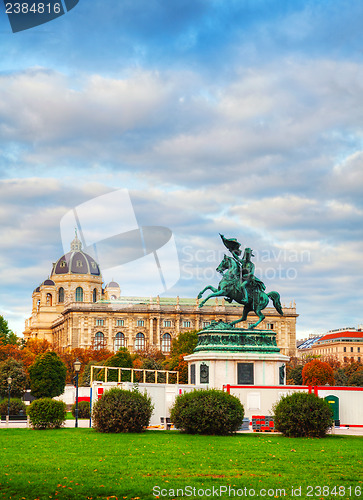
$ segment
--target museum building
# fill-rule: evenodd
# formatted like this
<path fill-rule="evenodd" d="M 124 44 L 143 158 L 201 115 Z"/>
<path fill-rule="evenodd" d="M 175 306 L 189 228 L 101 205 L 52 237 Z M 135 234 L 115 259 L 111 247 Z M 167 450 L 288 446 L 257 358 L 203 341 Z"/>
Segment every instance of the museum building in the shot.
<path fill-rule="evenodd" d="M 78 348 L 106 348 L 113 352 L 124 346 L 131 352 L 153 348 L 159 349 L 165 354 L 169 354 L 172 339 L 182 332 L 202 329 L 214 321 L 232 322 L 242 316 L 243 306 L 229 303 L 223 299 L 210 299 L 203 308 L 198 308 L 199 303 L 198 299 L 174 298 L 156 298 L 122 297 L 119 284 L 113 281 L 104 286 L 98 263 L 89 255 L 82 251 L 81 241 L 77 237 L 72 241 L 70 251 L 57 260 L 53 265 L 50 276 L 35 289 L 32 296 L 32 316 L 25 322 L 24 339 L 46 339 L 55 347 L 64 350 Z M 264 309 L 265 319 L 258 328 L 276 331 L 276 339 L 283 355 L 296 356 L 296 304 L 291 302 L 288 308 L 283 305 L 284 316 L 280 316 L 273 307 Z M 255 322 L 257 317 L 251 312 L 247 321 L 239 323 L 238 327 L 246 328 Z"/>

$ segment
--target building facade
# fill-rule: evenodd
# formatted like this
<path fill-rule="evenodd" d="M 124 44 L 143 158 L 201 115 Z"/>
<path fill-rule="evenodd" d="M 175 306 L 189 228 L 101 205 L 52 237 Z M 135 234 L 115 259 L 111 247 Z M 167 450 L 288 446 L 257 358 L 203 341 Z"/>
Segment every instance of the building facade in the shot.
<path fill-rule="evenodd" d="M 318 356 L 323 360 L 334 359 L 342 363 L 353 362 L 363 362 L 363 330 L 361 326 L 357 328 L 344 328 L 330 331 L 325 335 L 309 339 L 299 345 L 297 349 L 298 355 L 300 357 L 311 355 Z"/>
<path fill-rule="evenodd" d="M 46 339 L 55 347 L 63 349 L 84 348 L 105 348 L 115 352 L 121 347 L 126 347 L 131 352 L 152 348 L 157 348 L 166 354 L 170 351 L 171 341 L 181 332 L 199 330 L 215 321 L 231 322 L 242 316 L 243 306 L 230 304 L 223 299 L 210 299 L 203 308 L 199 308 L 199 299 L 171 298 L 152 298 L 122 297 L 118 283 L 110 282 L 103 290 L 101 273 L 98 265 L 93 258 L 82 251 L 81 241 L 76 237 L 71 244 L 71 251 L 64 255 L 53 265 L 50 277 L 33 291 L 33 300 L 32 315 L 26 322 L 24 334 L 25 339 Z M 262 329 L 273 329 L 276 333 L 277 344 L 282 353 L 291 356 L 296 355 L 296 306 L 291 303 L 289 307 L 283 307 L 284 316 L 280 316 L 273 308 L 265 308 L 264 313 L 267 318 L 258 326 Z M 247 322 L 237 324 L 245 328 L 257 320 L 255 315 L 251 313 Z"/>

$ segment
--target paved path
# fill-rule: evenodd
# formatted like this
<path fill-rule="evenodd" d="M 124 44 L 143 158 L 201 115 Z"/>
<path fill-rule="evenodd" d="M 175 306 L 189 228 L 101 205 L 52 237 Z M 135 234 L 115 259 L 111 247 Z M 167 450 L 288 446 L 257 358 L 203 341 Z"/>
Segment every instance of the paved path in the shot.
<path fill-rule="evenodd" d="M 16 423 L 11 422 L 7 425 L 6 423 L 1 422 L 0 425 L 0 429 L 13 428 L 27 428 L 27 423 L 25 422 L 14 422 Z M 78 422 L 78 426 L 81 428 L 89 428 L 89 420 L 87 419 L 79 419 Z M 65 423 L 64 427 L 69 428 L 74 428 L 75 426 L 75 421 L 74 419 L 70 419 L 65 421 Z"/>
<path fill-rule="evenodd" d="M 363 427 L 336 427 L 328 434 L 337 435 L 350 435 L 363 436 Z M 13 428 L 26 428 L 27 426 L 26 422 L 19 423 L 9 423 L 7 426 L 6 423 L 0 423 L 0 429 Z M 79 419 L 78 424 L 79 428 L 89 428 L 89 419 Z M 75 428 L 75 420 L 69 419 L 71 420 L 66 420 L 64 427 L 69 428 Z M 254 432 L 250 429 L 246 431 L 239 431 L 242 433 L 249 433 Z M 263 434 L 262 432 L 258 434 Z"/>

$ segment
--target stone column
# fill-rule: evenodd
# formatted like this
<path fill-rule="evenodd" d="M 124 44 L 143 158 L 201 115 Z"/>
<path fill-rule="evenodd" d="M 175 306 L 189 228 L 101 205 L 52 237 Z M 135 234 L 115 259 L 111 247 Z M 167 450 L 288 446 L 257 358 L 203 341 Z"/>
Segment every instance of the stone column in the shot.
<path fill-rule="evenodd" d="M 160 329 L 160 323 L 161 319 L 159 315 L 157 318 L 157 330 L 156 328 L 157 334 L 157 346 L 158 350 L 161 350 L 161 346 Z"/>

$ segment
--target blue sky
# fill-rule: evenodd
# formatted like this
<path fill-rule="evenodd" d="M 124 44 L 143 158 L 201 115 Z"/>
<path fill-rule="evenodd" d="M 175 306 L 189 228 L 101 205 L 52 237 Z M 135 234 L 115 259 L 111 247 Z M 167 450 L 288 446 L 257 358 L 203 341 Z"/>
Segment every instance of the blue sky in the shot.
<path fill-rule="evenodd" d="M 44 25 L 13 35 L 3 7 L 0 14 L 0 219 L 2 227 L 0 277 L 0 309 L 18 335 L 22 332 L 24 320 L 31 312 L 31 292 L 48 276 L 52 264 L 63 252 L 59 225 L 62 217 L 75 206 L 116 189 L 128 189 L 139 224 L 169 227 L 173 231 L 179 255 L 181 278 L 166 295 L 195 296 L 206 284 L 219 282 L 215 270 L 223 250 L 217 232 L 221 232 L 254 249 L 257 274 L 265 281 L 268 290 L 278 290 L 286 304 L 295 299 L 299 316 L 297 329 L 299 337 L 363 323 L 361 281 L 363 268 L 362 259 L 363 115 L 362 111 L 363 67 L 362 3 L 304 1 L 132 0 L 113 2 L 107 0 L 82 1 L 66 15 Z"/>

